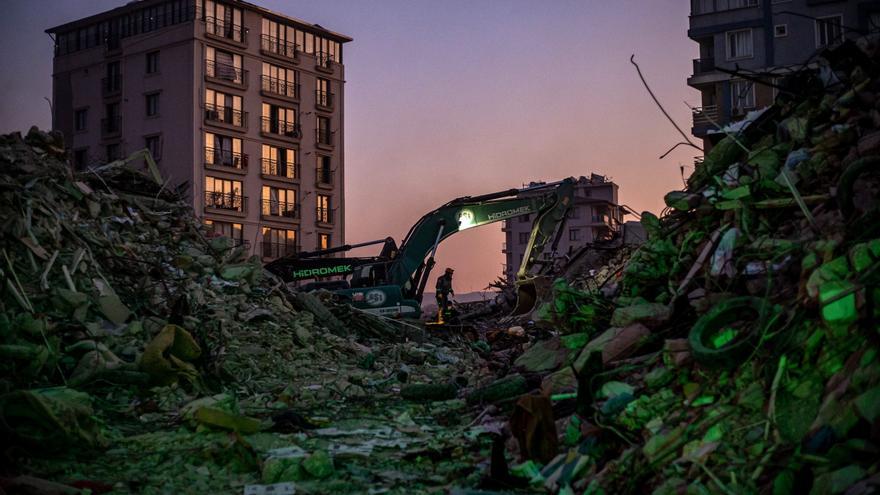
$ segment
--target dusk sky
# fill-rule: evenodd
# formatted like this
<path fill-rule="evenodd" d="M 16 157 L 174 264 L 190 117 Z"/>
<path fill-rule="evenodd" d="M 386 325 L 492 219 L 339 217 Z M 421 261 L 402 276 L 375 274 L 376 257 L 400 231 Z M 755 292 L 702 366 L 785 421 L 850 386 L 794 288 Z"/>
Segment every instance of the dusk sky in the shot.
<path fill-rule="evenodd" d="M 318 2 L 251 0 L 256 4 L 354 37 L 345 47 L 345 138 L 346 240 L 352 243 L 392 236 L 399 241 L 420 216 L 455 197 L 488 193 L 535 181 L 598 173 L 611 177 L 620 187 L 620 202 L 637 211 L 662 209 L 662 194 L 682 187 L 680 164 L 690 173 L 697 150 L 681 147 L 662 160 L 657 157 L 682 139 L 654 105 L 628 59 L 633 53 L 659 99 L 683 129 L 690 130 L 690 111 L 683 102 L 699 105 L 699 94 L 685 85 L 698 45 L 687 38 L 689 4 L 686 0 L 554 1 L 326 0 Z M 25 131 L 31 124 L 48 129 L 52 123 L 46 97 L 51 97 L 52 42 L 44 29 L 122 5 L 124 0 L 5 0 L 0 25 L 0 85 L 6 94 L 0 101 L 0 132 Z M 478 291 L 501 274 L 503 236 L 500 223 L 457 234 L 443 243 L 438 252 L 438 276 L 444 266 L 454 266 L 456 292 Z"/>

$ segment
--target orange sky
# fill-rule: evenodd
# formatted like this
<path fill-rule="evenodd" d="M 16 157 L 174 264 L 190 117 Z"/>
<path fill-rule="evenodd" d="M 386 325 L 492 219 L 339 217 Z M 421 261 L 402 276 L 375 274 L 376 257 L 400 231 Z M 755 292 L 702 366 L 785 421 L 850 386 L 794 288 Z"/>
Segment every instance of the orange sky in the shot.
<path fill-rule="evenodd" d="M 698 46 L 686 37 L 689 6 L 686 0 L 550 0 L 327 0 L 320 2 L 285 0 L 251 0 L 272 9 L 354 37 L 345 49 L 346 240 L 352 243 L 392 236 L 399 240 L 420 216 L 453 198 L 518 187 L 527 182 L 598 173 L 607 175 L 620 185 L 620 201 L 638 211 L 661 209 L 663 193 L 681 186 L 680 162 L 689 174 L 696 149 L 681 148 L 662 161 L 657 157 L 681 139 L 646 94 L 628 60 L 633 52 L 659 98 L 682 127 L 690 129 L 690 113 L 683 100 L 697 105 L 699 94 L 685 85 Z M 6 92 L 0 103 L 0 132 L 25 130 L 33 123 L 47 129 L 51 124 L 46 96 L 51 96 L 51 42 L 43 29 L 121 5 L 124 0 L 6 0 L 0 22 L 0 85 Z M 455 288 L 459 293 L 481 289 L 501 274 L 501 223 L 459 233 L 440 245 L 437 268 L 456 267 Z"/>

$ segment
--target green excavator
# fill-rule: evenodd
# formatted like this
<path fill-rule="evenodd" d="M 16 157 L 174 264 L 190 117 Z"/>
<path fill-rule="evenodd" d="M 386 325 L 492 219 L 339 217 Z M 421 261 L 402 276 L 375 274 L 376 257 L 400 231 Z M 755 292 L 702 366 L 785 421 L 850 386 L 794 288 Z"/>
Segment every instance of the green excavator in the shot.
<path fill-rule="evenodd" d="M 512 314 L 523 314 L 532 310 L 542 286 L 550 285 L 532 270 L 540 273 L 548 261 L 541 256 L 550 246 L 554 251 L 560 239 L 567 213 L 573 202 L 575 178 L 568 178 L 561 181 L 477 196 L 467 196 L 455 199 L 424 215 L 412 228 L 399 246 L 390 238 L 314 251 L 297 253 L 273 260 L 264 267 L 287 283 L 296 282 L 303 289 L 325 288 L 347 303 L 366 312 L 385 316 L 420 317 L 423 293 L 433 267 L 437 247 L 443 240 L 460 231 L 525 215 L 535 214 L 530 236 L 522 262 L 517 273 L 517 303 Z M 357 248 L 382 244 L 381 253 L 371 257 L 333 257 L 333 255 Z"/>

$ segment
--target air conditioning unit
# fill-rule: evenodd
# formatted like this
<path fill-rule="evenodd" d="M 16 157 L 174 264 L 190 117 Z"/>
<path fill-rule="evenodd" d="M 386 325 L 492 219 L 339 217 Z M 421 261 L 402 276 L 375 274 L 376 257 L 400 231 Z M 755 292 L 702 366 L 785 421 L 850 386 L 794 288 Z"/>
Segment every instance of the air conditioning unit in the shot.
<path fill-rule="evenodd" d="M 289 218 L 296 218 L 296 209 L 291 209 L 287 210 L 283 210 L 281 216 Z"/>

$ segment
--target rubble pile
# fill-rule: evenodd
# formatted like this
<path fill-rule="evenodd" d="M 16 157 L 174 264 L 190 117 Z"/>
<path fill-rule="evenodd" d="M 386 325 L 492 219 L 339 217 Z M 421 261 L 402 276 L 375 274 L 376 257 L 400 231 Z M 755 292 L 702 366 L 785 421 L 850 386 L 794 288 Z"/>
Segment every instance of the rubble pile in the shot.
<path fill-rule="evenodd" d="M 11 493 L 237 493 L 292 493 L 295 481 L 297 493 L 357 492 L 365 483 L 389 487 L 442 485 L 472 475 L 482 454 L 479 440 L 463 441 L 456 432 L 467 403 L 459 401 L 421 407 L 403 402 L 397 393 L 407 382 L 467 384 L 465 377 L 480 377 L 479 360 L 469 346 L 424 341 L 423 329 L 374 317 L 331 302 L 327 294 L 293 293 L 263 270 L 259 260 L 203 227 L 177 191 L 169 191 L 147 156 L 144 170 L 135 169 L 140 160 L 121 160 L 77 175 L 71 171 L 59 136 L 32 129 L 24 138 L 18 134 L 0 136 L 0 283 L 0 436 L 3 447 L 0 491 Z"/>
<path fill-rule="evenodd" d="M 568 299 L 567 307 L 557 296 L 551 322 L 568 316 L 570 328 L 560 327 L 557 335 L 534 343 L 515 361 L 519 372 L 541 373 L 543 388 L 519 399 L 508 414 L 508 454 L 520 461 L 509 468 L 496 461 L 493 479 L 506 486 L 525 486 L 562 493 L 653 493 L 658 495 L 691 493 L 856 494 L 880 492 L 880 284 L 880 59 L 876 42 L 863 39 L 824 51 L 817 70 L 803 70 L 783 79 L 777 101 L 714 145 L 684 189 L 665 196 L 668 210 L 660 217 L 645 212 L 641 222 L 649 237 L 619 271 L 604 287 L 558 281 L 553 290 Z M 599 329 L 590 314 L 611 319 Z"/>

